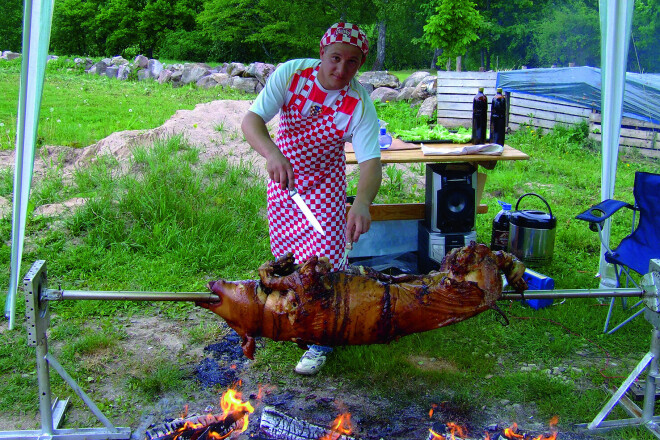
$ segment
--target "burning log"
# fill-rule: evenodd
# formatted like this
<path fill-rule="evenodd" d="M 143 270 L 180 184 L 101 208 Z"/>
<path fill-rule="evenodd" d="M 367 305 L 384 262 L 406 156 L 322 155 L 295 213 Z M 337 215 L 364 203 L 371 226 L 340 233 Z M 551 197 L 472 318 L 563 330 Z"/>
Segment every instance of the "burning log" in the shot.
<path fill-rule="evenodd" d="M 334 440 L 355 440 L 353 437 L 337 432 L 337 429 L 329 429 L 295 418 L 289 416 L 271 407 L 265 407 L 261 416 L 260 429 L 262 433 L 275 440 L 317 440 L 321 439 Z"/>
<path fill-rule="evenodd" d="M 495 303 L 501 296 L 503 285 L 500 270 L 504 273 L 510 285 L 521 293 L 527 286 L 522 278 L 525 268 L 513 255 L 501 251 L 493 252 L 484 245 L 473 242 L 468 246 L 454 250 L 445 257 L 439 271 L 433 271 L 426 275 L 387 275 L 365 267 L 351 267 L 345 271 L 332 271 L 328 259 L 313 257 L 301 265 L 295 265 L 292 253 L 259 267 L 260 280 L 230 281 L 220 280 L 209 283 L 209 288 L 218 295 L 218 302 L 199 304 L 222 317 L 242 337 L 242 347 L 245 355 L 252 360 L 255 347 L 255 337 L 264 336 L 277 341 L 294 341 L 304 348 L 310 344 L 330 346 L 387 343 L 409 334 L 427 331 L 462 321 L 489 309 L 499 310 Z"/>
<path fill-rule="evenodd" d="M 241 394 L 232 389 L 228 389 L 223 395 L 221 401 L 222 415 L 209 414 L 201 416 L 182 417 L 160 427 L 148 430 L 145 435 L 145 440 L 224 440 L 244 432 L 248 426 L 248 414 L 255 412 L 250 402 L 241 402 Z"/>

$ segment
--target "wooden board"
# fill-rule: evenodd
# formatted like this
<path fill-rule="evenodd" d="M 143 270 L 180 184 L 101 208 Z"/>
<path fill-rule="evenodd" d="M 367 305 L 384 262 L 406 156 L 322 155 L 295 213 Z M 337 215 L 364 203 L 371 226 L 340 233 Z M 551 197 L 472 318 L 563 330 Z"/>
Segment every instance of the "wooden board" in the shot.
<path fill-rule="evenodd" d="M 503 153 L 499 156 L 481 155 L 477 154 L 471 155 L 454 155 L 450 156 L 438 155 L 424 155 L 419 147 L 413 150 L 381 150 L 381 163 L 420 163 L 453 162 L 496 162 L 502 160 L 528 160 L 530 156 L 505 144 Z M 348 164 L 356 164 L 355 153 L 346 151 L 346 160 Z M 434 144 L 434 146 L 442 147 L 443 145 L 451 149 L 457 148 L 455 144 Z M 464 144 L 468 146 L 473 144 Z"/>
<path fill-rule="evenodd" d="M 425 217 L 425 203 L 402 203 L 400 204 L 375 204 L 370 206 L 370 213 L 372 221 L 408 220 L 423 220 Z M 479 204 L 477 207 L 477 214 L 483 214 L 488 212 L 488 205 L 484 204 Z M 346 211 L 348 215 L 351 205 L 346 205 Z"/>

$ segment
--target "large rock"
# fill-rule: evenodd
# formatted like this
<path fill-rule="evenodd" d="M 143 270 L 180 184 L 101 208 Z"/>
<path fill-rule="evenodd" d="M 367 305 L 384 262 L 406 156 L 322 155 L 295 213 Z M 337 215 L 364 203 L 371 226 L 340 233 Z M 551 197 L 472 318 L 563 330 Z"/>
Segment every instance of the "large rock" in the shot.
<path fill-rule="evenodd" d="M 417 117 L 423 116 L 432 117 L 435 112 L 437 108 L 437 96 L 433 94 L 433 96 L 426 98 L 423 102 L 418 112 Z"/>
<path fill-rule="evenodd" d="M 259 82 L 256 78 L 232 77 L 232 81 L 231 88 L 249 93 L 256 93 L 256 89 Z"/>
<path fill-rule="evenodd" d="M 379 101 L 384 102 L 395 101 L 399 93 L 398 91 L 392 88 L 386 87 L 379 87 L 372 92 L 370 96 L 373 102 Z"/>
<path fill-rule="evenodd" d="M 223 87 L 227 87 L 231 86 L 232 82 L 232 77 L 231 77 L 226 73 L 213 73 L 210 75 L 217 83 L 217 84 Z"/>
<path fill-rule="evenodd" d="M 265 84 L 267 80 L 271 73 L 275 70 L 275 66 L 272 64 L 262 63 L 260 62 L 250 63 L 245 72 L 246 76 L 255 77 L 261 84 Z"/>
<path fill-rule="evenodd" d="M 424 100 L 431 96 L 435 96 L 437 92 L 437 77 L 435 76 L 429 75 L 422 80 L 416 87 L 412 95 L 412 99 L 420 100 Z"/>
<path fill-rule="evenodd" d="M 398 94 L 396 98 L 396 101 L 409 100 L 412 98 L 412 95 L 415 89 L 414 87 L 402 87 L 398 92 Z"/>
<path fill-rule="evenodd" d="M 138 67 L 143 69 L 148 67 L 148 63 L 149 59 L 143 55 L 137 55 L 135 59 L 134 60 L 134 64 Z"/>
<path fill-rule="evenodd" d="M 115 66 L 108 66 L 106 69 L 105 75 L 110 78 L 114 78 L 113 79 L 118 77 L 119 67 Z"/>
<path fill-rule="evenodd" d="M 150 72 L 152 77 L 155 78 L 159 78 L 160 74 L 163 70 L 164 68 L 163 64 L 159 61 L 155 59 L 150 59 L 148 62 L 147 68 Z"/>
<path fill-rule="evenodd" d="M 380 87 L 387 87 L 395 89 L 400 87 L 400 83 L 399 79 L 395 76 L 386 71 L 371 71 L 363 73 L 359 76 L 358 81 L 363 84 L 370 84 L 376 89 Z"/>
<path fill-rule="evenodd" d="M 157 81 L 161 84 L 163 84 L 171 80 L 172 76 L 172 71 L 168 69 L 163 69 L 158 77 Z"/>
<path fill-rule="evenodd" d="M 246 66 L 242 63 L 236 62 L 232 62 L 227 65 L 226 69 L 226 73 L 230 75 L 231 76 L 241 76 L 246 70 Z"/>
<path fill-rule="evenodd" d="M 118 67 L 117 79 L 122 80 L 127 80 L 132 70 L 132 68 L 128 65 L 122 65 Z"/>
<path fill-rule="evenodd" d="M 129 64 L 129 61 L 125 59 L 121 56 L 116 56 L 111 59 L 111 64 L 115 66 L 119 66 Z"/>
<path fill-rule="evenodd" d="M 218 83 L 213 76 L 214 75 L 208 75 L 199 79 L 196 83 L 197 87 L 204 89 L 207 89 L 212 88 L 218 86 Z"/>
<path fill-rule="evenodd" d="M 415 87 L 426 77 L 431 75 L 429 72 L 425 71 L 417 71 L 412 74 L 403 82 L 402 87 Z"/>
<path fill-rule="evenodd" d="M 151 73 L 148 69 L 144 68 L 146 69 L 141 69 L 137 71 L 137 75 L 138 81 L 142 81 L 150 79 L 154 79 L 153 75 Z"/>
<path fill-rule="evenodd" d="M 186 64 L 183 70 L 180 82 L 183 84 L 195 83 L 201 78 L 209 74 L 209 70 L 207 66 L 200 64 Z"/>
<path fill-rule="evenodd" d="M 0 57 L 1 58 L 8 60 L 12 60 L 17 58 L 21 56 L 21 54 L 10 51 L 3 51 L 1 56 Z"/>
<path fill-rule="evenodd" d="M 89 73 L 94 73 L 101 76 L 105 75 L 106 69 L 107 69 L 107 65 L 104 61 L 100 61 L 96 63 L 90 68 Z"/>

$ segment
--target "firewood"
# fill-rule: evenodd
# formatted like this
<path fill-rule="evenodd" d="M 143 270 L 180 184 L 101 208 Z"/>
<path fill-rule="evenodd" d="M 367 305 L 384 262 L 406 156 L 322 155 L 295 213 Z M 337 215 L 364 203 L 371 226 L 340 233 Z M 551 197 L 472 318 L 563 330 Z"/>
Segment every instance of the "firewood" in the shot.
<path fill-rule="evenodd" d="M 260 427 L 261 432 L 269 438 L 276 440 L 317 440 L 332 433 L 330 429 L 313 424 L 287 415 L 271 407 L 265 407 L 261 416 Z M 336 434 L 331 436 L 332 440 L 355 440 L 355 438 L 349 436 Z"/>

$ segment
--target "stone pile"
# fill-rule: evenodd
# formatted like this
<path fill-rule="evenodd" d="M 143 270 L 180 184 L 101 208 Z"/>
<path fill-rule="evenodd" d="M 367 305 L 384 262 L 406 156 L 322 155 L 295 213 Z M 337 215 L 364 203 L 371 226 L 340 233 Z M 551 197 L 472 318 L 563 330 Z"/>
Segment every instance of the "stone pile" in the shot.
<path fill-rule="evenodd" d="M 203 88 L 221 87 L 234 89 L 248 93 L 259 93 L 263 88 L 268 77 L 277 67 L 272 64 L 257 62 L 246 65 L 238 62 L 224 63 L 218 66 L 212 67 L 204 63 L 163 64 L 158 60 L 139 55 L 131 62 L 120 56 L 105 58 L 97 62 L 89 58 L 75 58 L 73 61 L 88 73 L 119 79 L 154 80 L 160 83 L 171 83 L 174 88 L 193 83 L 198 87 Z M 369 92 L 373 101 L 409 101 L 413 106 L 421 103 L 418 116 L 432 116 L 437 106 L 437 77 L 425 71 L 415 72 L 402 83 L 396 76 L 385 71 L 369 71 L 359 75 L 357 79 Z M 5 51 L 0 58 L 9 60 L 21 56 L 13 52 Z M 49 57 L 50 60 L 58 57 Z"/>

